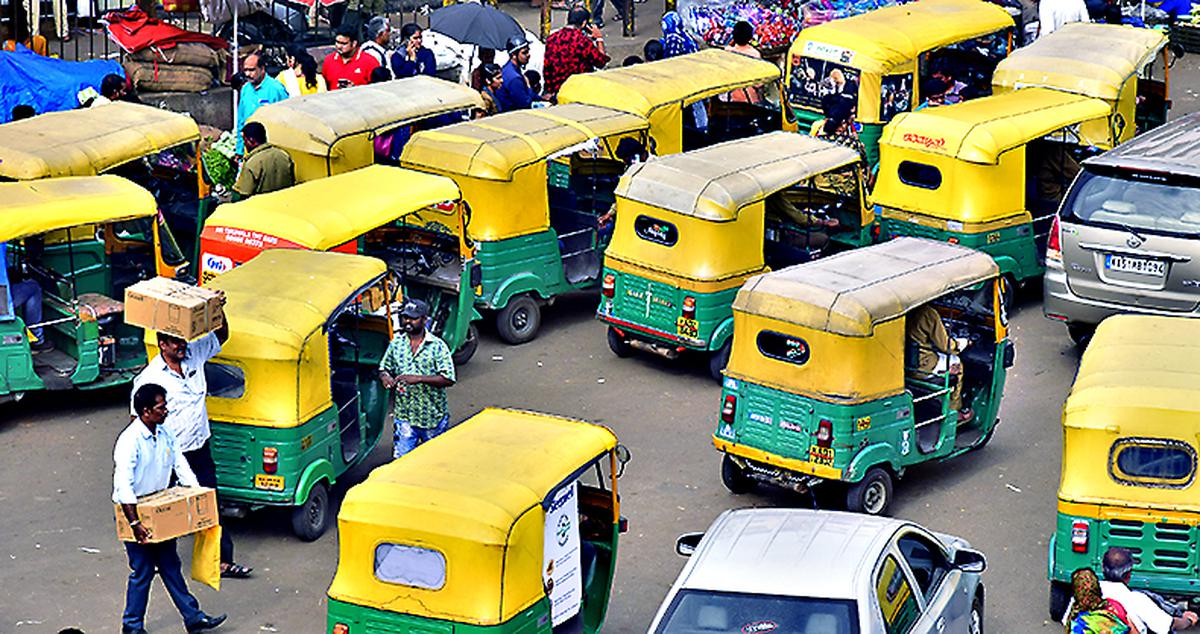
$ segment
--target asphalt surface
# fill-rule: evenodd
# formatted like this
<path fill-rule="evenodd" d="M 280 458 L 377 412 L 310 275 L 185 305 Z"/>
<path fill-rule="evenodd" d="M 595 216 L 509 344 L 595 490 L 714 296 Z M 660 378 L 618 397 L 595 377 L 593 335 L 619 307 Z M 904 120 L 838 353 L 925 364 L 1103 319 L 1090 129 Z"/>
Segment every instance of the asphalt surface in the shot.
<path fill-rule="evenodd" d="M 709 441 L 719 406 L 719 390 L 698 363 L 673 362 L 642 356 L 621 360 L 607 350 L 603 326 L 593 319 L 594 299 L 580 296 L 565 298 L 546 311 L 542 336 L 526 346 L 506 347 L 487 331 L 476 358 L 462 369 L 450 398 L 455 422 L 487 406 L 518 407 L 588 419 L 611 427 L 634 454 L 621 483 L 623 508 L 631 529 L 621 540 L 617 576 L 605 631 L 643 632 L 684 561 L 672 551 L 678 533 L 702 530 L 723 510 L 751 506 L 807 506 L 808 499 L 776 490 L 734 497 L 720 485 L 719 458 Z M 125 553 L 114 537 L 111 498 L 112 443 L 125 424 L 127 391 L 40 394 L 0 407 L 0 633 L 40 633 L 74 625 L 89 633 L 118 632 L 127 572 Z M 951 461 L 912 469 L 897 487 L 893 515 L 966 538 L 988 555 L 986 623 L 990 632 L 1060 631 L 1060 625 L 1046 623 L 1046 546 L 1053 527 L 1060 456 L 1060 412 L 1079 359 L 1062 326 L 1041 317 L 1039 288 L 1026 290 L 1011 320 L 1017 360 L 1009 375 L 997 433 L 987 448 Z M 324 632 L 326 590 L 337 562 L 337 528 L 310 545 L 292 538 L 285 514 L 264 512 L 226 523 L 236 539 L 238 560 L 257 569 L 251 580 L 228 580 L 220 593 L 191 584 L 206 611 L 231 614 L 222 632 Z M 1198 58 L 1188 56 L 1174 69 L 1175 116 L 1197 110 Z M 162 586 L 155 584 L 146 626 L 153 632 L 183 631 Z M 334 498 L 390 456 L 386 447 L 378 448 L 366 463 L 342 478 Z M 639 39 L 621 41 L 626 48 L 641 47 Z M 186 539 L 180 549 L 186 563 L 190 554 Z"/>

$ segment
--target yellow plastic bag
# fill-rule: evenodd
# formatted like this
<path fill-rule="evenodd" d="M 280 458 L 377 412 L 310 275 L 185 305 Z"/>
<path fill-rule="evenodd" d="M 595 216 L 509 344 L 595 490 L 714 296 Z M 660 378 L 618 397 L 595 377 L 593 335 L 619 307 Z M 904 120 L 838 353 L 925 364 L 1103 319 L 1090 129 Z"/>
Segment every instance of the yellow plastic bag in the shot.
<path fill-rule="evenodd" d="M 221 525 L 216 525 L 202 531 L 195 533 L 191 569 L 191 575 L 194 580 L 209 586 L 219 592 L 221 579 L 220 558 Z"/>

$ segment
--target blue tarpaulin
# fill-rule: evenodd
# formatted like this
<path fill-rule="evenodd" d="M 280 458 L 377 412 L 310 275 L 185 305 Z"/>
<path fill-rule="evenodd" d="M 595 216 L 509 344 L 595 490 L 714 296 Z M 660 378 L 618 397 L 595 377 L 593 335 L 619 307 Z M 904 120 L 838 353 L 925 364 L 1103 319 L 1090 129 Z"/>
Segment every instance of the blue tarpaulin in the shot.
<path fill-rule="evenodd" d="M 82 62 L 75 62 L 41 56 L 19 45 L 16 52 L 0 51 L 0 123 L 10 122 L 12 107 L 21 104 L 31 105 L 39 114 L 47 112 L 74 109 L 79 105 L 77 96 L 80 90 L 90 86 L 98 91 L 103 77 L 109 74 L 126 75 L 120 63 L 109 60 L 93 60 Z"/>

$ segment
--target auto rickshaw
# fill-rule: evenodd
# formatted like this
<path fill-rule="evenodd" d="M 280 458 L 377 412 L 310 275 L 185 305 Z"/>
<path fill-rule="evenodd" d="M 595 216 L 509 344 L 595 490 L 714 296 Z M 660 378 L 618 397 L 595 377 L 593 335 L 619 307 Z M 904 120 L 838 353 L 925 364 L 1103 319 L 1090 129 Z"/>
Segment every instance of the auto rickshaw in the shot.
<path fill-rule="evenodd" d="M 1196 482 L 1197 454 L 1200 449 L 1200 413 L 1195 389 L 1200 382 L 1200 324 L 1187 318 L 1121 315 L 1104 319 L 1082 357 L 1076 378 L 1063 410 L 1062 472 L 1057 498 L 1057 520 L 1049 545 L 1050 614 L 1060 621 L 1071 599 L 1071 574 L 1080 567 L 1100 571 L 1103 556 L 1109 547 L 1125 547 L 1135 553 L 1130 588 L 1151 591 L 1177 603 L 1193 602 L 1200 593 L 1200 580 L 1195 573 L 1199 537 L 1195 527 L 1200 517 L 1200 483 Z"/>
<path fill-rule="evenodd" d="M 759 481 L 803 492 L 825 481 L 844 482 L 848 509 L 874 515 L 885 513 L 893 497 L 893 483 L 911 465 L 954 457 L 985 445 L 994 433 L 1007 370 L 1013 362 L 998 266 L 988 255 L 970 248 L 916 238 L 901 238 L 749 278 L 734 300 L 734 336 L 713 443 L 723 455 L 722 480 L 731 493 L 744 493 Z M 960 352 L 956 356 L 940 355 L 937 367 L 923 368 L 917 365 L 923 351 L 907 334 L 911 314 L 927 314 L 932 307 Z M 952 404 L 959 393 L 964 407 L 957 410 Z M 975 414 L 968 420 L 962 415 L 968 406 Z"/>
<path fill-rule="evenodd" d="M 798 122 L 801 132 L 809 132 L 813 125 L 824 118 L 823 100 L 836 93 L 850 97 L 857 107 L 856 121 L 863 126 L 858 134 L 866 149 L 870 165 L 878 163 L 878 142 L 883 127 L 899 113 L 910 111 L 922 103 L 922 82 L 948 67 L 957 68 L 954 80 L 965 84 L 960 94 L 963 98 L 988 94 L 995 64 L 1012 50 L 1014 19 L 999 5 L 981 0 L 924 0 L 880 9 L 804 29 L 790 46 L 785 65 L 786 109 Z"/>
<path fill-rule="evenodd" d="M 268 248 L 287 248 L 358 253 L 382 258 L 400 279 L 394 291 L 426 301 L 430 307 L 430 329 L 454 351 L 455 363 L 464 364 L 470 359 L 478 345 L 477 331 L 470 323 L 480 317 L 474 306 L 472 274 L 479 275 L 473 256 L 473 245 L 465 235 L 465 210 L 457 185 L 449 178 L 396 167 L 374 165 L 220 206 L 206 222 L 201 239 L 201 279 L 206 283 L 219 274 L 242 264 Z"/>
<path fill-rule="evenodd" d="M 293 160 L 297 183 L 322 178 L 370 165 L 376 161 L 374 141 L 377 137 L 398 131 L 409 132 L 464 120 L 471 110 L 483 106 L 481 94 L 468 86 L 427 76 L 418 76 L 297 97 L 260 107 L 248 120 L 263 123 L 270 143 L 287 151 Z"/>
<path fill-rule="evenodd" d="M 900 115 L 886 127 L 880 141 L 881 162 L 871 198 L 881 215 L 881 236 L 885 239 L 906 234 L 973 247 L 991 255 L 1009 281 L 1008 285 L 1042 276 L 1048 235 L 1058 205 L 1079 168 L 1078 158 L 1113 146 L 1113 136 L 1105 126 L 1088 125 L 1108 121 L 1109 107 L 1103 100 L 1042 88 L 1029 88 L 1010 93 Z"/>
<path fill-rule="evenodd" d="M 403 167 L 452 177 L 472 210 L 466 231 L 475 244 L 475 255 L 481 267 L 481 284 L 475 287 L 477 307 L 495 311 L 500 338 L 513 345 L 534 339 L 541 325 L 541 303 L 569 291 L 596 288 L 599 284 L 603 251 L 609 241 L 598 223 L 615 202 L 613 191 L 625 165 L 613 155 L 621 138 L 632 137 L 648 148 L 647 121 L 639 116 L 607 108 L 580 104 L 508 112 L 480 120 L 417 133 L 405 146 L 401 159 Z"/>
<path fill-rule="evenodd" d="M 100 388 L 129 382 L 147 361 L 141 329 L 123 324 L 123 290 L 133 283 L 157 275 L 173 277 L 188 266 L 166 226 L 150 192 L 121 177 L 107 176 L 49 178 L 36 181 L 0 183 L 0 252 L 6 251 L 0 326 L 0 402 L 19 399 L 26 391 Z M 15 314 L 12 289 L 19 271 L 25 281 L 36 282 L 42 293 L 42 322 L 28 323 L 27 315 Z M 31 355 L 30 329 L 39 328 L 53 348 Z"/>
<path fill-rule="evenodd" d="M 200 225 L 207 210 L 208 186 L 204 181 L 198 159 L 196 143 L 200 137 L 198 125 L 191 117 L 146 105 L 118 102 L 91 108 L 47 113 L 31 118 L 0 125 L 0 180 L 31 180 L 65 176 L 89 176 L 101 174 L 114 174 L 128 179 L 150 191 L 185 255 L 194 258 Z"/>
<path fill-rule="evenodd" d="M 365 459 L 380 440 L 388 410 L 388 395 L 378 380 L 377 367 L 392 337 L 391 304 L 371 305 L 372 289 L 386 283 L 387 266 L 382 260 L 358 255 L 275 248 L 210 281 L 209 286 L 226 294 L 225 312 L 230 334 L 219 355 L 206 364 L 212 452 L 222 504 L 235 513 L 268 506 L 290 508 L 292 530 L 301 540 L 314 541 L 325 531 L 330 513 L 330 489 L 341 475 Z"/>
<path fill-rule="evenodd" d="M 729 355 L 733 326 L 732 302 L 739 286 L 751 275 L 819 258 L 825 253 L 870 244 L 874 215 L 864 202 L 861 158 L 853 149 L 811 137 L 781 131 L 729 142 L 636 165 L 626 172 L 617 187 L 617 214 L 613 240 L 606 252 L 598 319 L 608 324 L 608 345 L 617 356 L 630 356 L 633 347 L 672 358 L 689 349 L 710 354 L 710 372 L 719 381 Z M 778 212 L 778 197 L 786 198 L 785 208 L 799 218 Z M 838 221 L 836 230 L 820 226 L 831 218 Z"/>
<path fill-rule="evenodd" d="M 1079 22 L 1065 25 L 1030 45 L 1016 51 L 997 66 L 992 78 L 994 94 L 1002 94 L 1030 87 L 1042 87 L 1104 100 L 1110 107 L 1110 120 L 1088 123 L 1101 128 L 1092 136 L 1103 136 L 1109 127 L 1114 131 L 1116 143 L 1126 142 L 1137 133 L 1165 123 L 1170 105 L 1167 36 L 1163 31 L 1129 26 Z M 1162 80 L 1155 78 L 1156 61 L 1160 61 Z"/>
<path fill-rule="evenodd" d="M 626 531 L 616 484 L 630 455 L 609 429 L 584 422 L 539 413 L 487 408 L 404 457 L 380 467 L 347 493 L 338 517 L 339 563 L 328 593 L 327 633 L 362 634 L 393 632 L 489 632 L 502 633 L 599 632 L 603 623 L 614 576 L 619 533 Z"/>
<path fill-rule="evenodd" d="M 606 107 L 632 113 L 649 120 L 651 134 L 656 142 L 655 153 L 662 156 L 727 140 L 745 137 L 780 129 L 782 122 L 779 98 L 781 77 L 779 67 L 771 62 L 717 49 L 708 49 L 695 53 L 631 66 L 571 75 L 558 92 L 558 104 L 581 103 Z M 709 122 L 702 130 L 691 107 L 701 102 Z M 719 98 L 730 93 L 745 96 L 740 101 Z"/>

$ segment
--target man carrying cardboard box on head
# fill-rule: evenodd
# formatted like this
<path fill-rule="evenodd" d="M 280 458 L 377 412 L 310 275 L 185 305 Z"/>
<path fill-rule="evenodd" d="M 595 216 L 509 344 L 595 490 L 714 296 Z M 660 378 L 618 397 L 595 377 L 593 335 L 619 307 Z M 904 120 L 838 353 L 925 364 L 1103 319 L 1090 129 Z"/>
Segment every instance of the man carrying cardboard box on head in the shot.
<path fill-rule="evenodd" d="M 217 488 L 216 472 L 209 445 L 211 433 L 206 404 L 207 386 L 204 370 L 205 363 L 220 353 L 222 344 L 228 339 L 228 325 L 224 317 L 223 308 L 218 308 L 219 314 L 210 316 L 206 323 L 220 323 L 216 330 L 203 335 L 191 342 L 171 334 L 156 332 L 159 352 L 133 380 L 133 389 L 135 393 L 140 386 L 150 383 L 158 384 L 166 390 L 168 406 L 172 414 L 166 425 L 176 436 L 179 449 L 202 487 Z M 221 545 L 221 577 L 248 578 L 253 569 L 233 563 L 233 544 L 228 532 L 222 530 Z M 223 307 L 225 298 L 218 290 L 219 306 Z"/>
<path fill-rule="evenodd" d="M 119 436 L 114 449 L 114 503 L 119 504 L 136 540 L 124 542 L 131 568 L 122 623 L 122 634 L 145 634 L 144 619 L 152 579 L 158 574 L 180 613 L 189 634 L 216 628 L 226 620 L 226 615 L 210 616 L 201 611 L 197 600 L 189 591 L 183 576 L 175 539 L 150 543 L 154 537 L 142 522 L 138 510 L 138 498 L 167 489 L 173 472 L 182 486 L 199 487 L 197 479 L 178 448 L 175 434 L 162 424 L 169 414 L 166 390 L 157 384 L 147 383 L 135 390 L 133 401 L 137 416 Z"/>

